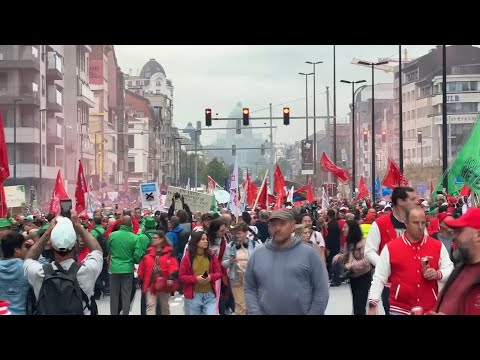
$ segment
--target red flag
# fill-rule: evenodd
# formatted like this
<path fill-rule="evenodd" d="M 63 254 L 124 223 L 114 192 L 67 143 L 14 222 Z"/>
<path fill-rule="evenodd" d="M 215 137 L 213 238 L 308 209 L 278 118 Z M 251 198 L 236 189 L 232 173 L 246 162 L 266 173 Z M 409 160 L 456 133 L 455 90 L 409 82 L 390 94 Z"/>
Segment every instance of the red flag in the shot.
<path fill-rule="evenodd" d="M 85 196 L 85 194 L 89 192 L 88 191 L 84 175 L 83 168 L 81 161 L 79 161 L 79 165 L 77 178 L 77 182 L 75 194 L 76 202 L 75 210 L 79 213 L 80 213 L 86 209 Z"/>
<path fill-rule="evenodd" d="M 310 178 L 309 180 L 308 191 L 307 195 L 307 199 L 308 203 L 313 203 L 314 200 L 313 189 L 312 183 Z"/>
<path fill-rule="evenodd" d="M 359 192 L 356 199 L 357 200 L 359 200 L 365 197 L 368 197 L 369 195 L 369 191 L 365 184 L 363 175 L 361 177 L 359 183 L 359 188 L 358 186 Z"/>
<path fill-rule="evenodd" d="M 3 119 L 1 111 L 0 114 L 0 185 L 10 176 L 9 163 L 8 161 L 7 146 L 5 137 Z"/>
<path fill-rule="evenodd" d="M 264 181 L 261 187 L 257 205 L 261 207 L 261 209 L 268 209 L 268 202 L 267 189 L 267 185 L 266 181 Z"/>
<path fill-rule="evenodd" d="M 431 193 L 430 199 L 433 199 L 433 194 L 434 190 L 433 181 L 431 181 L 430 189 L 430 193 Z"/>
<path fill-rule="evenodd" d="M 213 190 L 211 191 L 215 190 L 216 186 L 216 183 L 214 179 L 209 176 L 208 177 L 208 190 Z"/>
<path fill-rule="evenodd" d="M 351 178 L 349 172 L 345 169 L 343 169 L 335 165 L 324 152 L 321 159 L 320 164 L 322 170 L 326 172 L 330 172 L 335 176 L 344 182 L 348 182 Z"/>
<path fill-rule="evenodd" d="M 276 194 L 276 202 L 275 209 L 278 209 L 277 210 L 281 208 L 284 200 L 285 195 L 285 188 L 286 184 L 282 173 L 280 168 L 278 164 L 277 163 L 276 168 L 274 174 L 274 183 Z"/>
<path fill-rule="evenodd" d="M 469 197 L 471 193 L 471 191 L 469 187 L 465 184 L 462 188 L 460 192 L 459 196 Z"/>
<path fill-rule="evenodd" d="M 6 218 L 8 209 L 7 210 L 6 198 L 4 190 L 3 184 L 0 183 L 0 218 Z"/>
<path fill-rule="evenodd" d="M 50 204 L 50 213 L 53 213 L 57 215 L 60 213 L 60 200 L 68 199 L 68 196 L 64 187 L 63 181 L 62 179 L 60 170 L 59 169 L 57 176 Z"/>
<path fill-rule="evenodd" d="M 405 177 L 400 171 L 398 166 L 393 159 L 389 158 L 388 160 L 387 171 L 381 183 L 384 187 L 394 188 L 400 186 L 408 186 L 408 181 Z"/>
<path fill-rule="evenodd" d="M 246 196 L 246 200 L 248 205 L 251 206 L 253 205 L 257 197 L 258 193 L 258 189 L 256 185 L 252 182 L 250 182 L 248 186 Z"/>

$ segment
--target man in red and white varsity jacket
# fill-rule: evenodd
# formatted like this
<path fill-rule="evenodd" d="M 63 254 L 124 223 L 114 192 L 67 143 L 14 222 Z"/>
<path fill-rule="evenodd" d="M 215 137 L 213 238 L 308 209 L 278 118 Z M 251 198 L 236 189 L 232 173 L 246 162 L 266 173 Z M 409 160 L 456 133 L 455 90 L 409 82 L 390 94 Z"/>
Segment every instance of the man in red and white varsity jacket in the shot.
<path fill-rule="evenodd" d="M 406 230 L 403 235 L 391 241 L 383 248 L 374 273 L 369 295 L 369 315 L 377 314 L 378 303 L 385 285 L 389 279 L 391 286 L 389 299 L 390 309 L 390 315 L 410 314 L 411 307 L 420 306 L 427 312 L 433 309 L 438 297 L 438 281 L 446 282 L 453 269 L 453 264 L 445 247 L 441 242 L 425 234 L 426 216 L 422 208 L 416 206 L 406 212 Z M 428 264 L 423 263 L 422 259 L 428 259 Z"/>
<path fill-rule="evenodd" d="M 416 205 L 416 193 L 414 189 L 409 187 L 396 187 L 392 193 L 392 197 L 393 211 L 385 216 L 379 218 L 372 224 L 366 241 L 365 250 L 365 256 L 370 262 L 372 266 L 376 267 L 382 251 L 386 244 L 400 236 L 405 232 L 405 226 L 404 221 L 407 210 Z M 388 315 L 390 311 L 389 309 L 390 283 L 386 282 L 382 295 L 382 301 L 385 312 Z"/>

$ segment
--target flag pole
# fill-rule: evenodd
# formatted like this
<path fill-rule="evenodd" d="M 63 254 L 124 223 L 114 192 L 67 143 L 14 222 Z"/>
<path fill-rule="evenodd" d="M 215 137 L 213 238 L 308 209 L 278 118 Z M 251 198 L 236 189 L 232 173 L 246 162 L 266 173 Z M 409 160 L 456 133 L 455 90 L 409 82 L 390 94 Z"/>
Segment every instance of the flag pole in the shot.
<path fill-rule="evenodd" d="M 269 169 L 267 168 L 264 178 L 261 185 L 260 190 L 257 194 L 257 197 L 254 203 L 253 211 L 254 210 L 255 210 L 260 196 L 263 190 L 263 187 L 266 186 L 266 180 L 268 175 Z M 267 203 L 268 201 L 268 192 L 266 189 L 267 193 Z"/>

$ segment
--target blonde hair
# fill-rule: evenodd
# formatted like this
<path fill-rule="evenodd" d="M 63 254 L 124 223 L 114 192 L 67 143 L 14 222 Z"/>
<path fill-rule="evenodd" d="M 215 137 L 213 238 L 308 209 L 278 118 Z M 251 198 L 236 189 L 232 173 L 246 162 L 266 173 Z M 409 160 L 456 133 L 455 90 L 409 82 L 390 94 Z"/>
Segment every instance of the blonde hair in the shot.
<path fill-rule="evenodd" d="M 311 232 L 311 226 L 302 224 L 297 224 L 295 228 L 295 235 L 300 237 L 305 229 L 309 229 Z"/>

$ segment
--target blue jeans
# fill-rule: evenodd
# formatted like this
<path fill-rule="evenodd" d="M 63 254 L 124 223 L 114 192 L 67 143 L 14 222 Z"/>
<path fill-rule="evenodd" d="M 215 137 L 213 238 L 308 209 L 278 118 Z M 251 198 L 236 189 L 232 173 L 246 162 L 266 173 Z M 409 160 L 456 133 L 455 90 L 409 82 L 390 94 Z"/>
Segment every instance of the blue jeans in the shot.
<path fill-rule="evenodd" d="M 185 299 L 185 304 L 188 311 L 188 315 L 215 315 L 216 305 L 216 300 L 215 296 L 213 292 L 207 293 L 194 293 L 194 299 Z"/>

